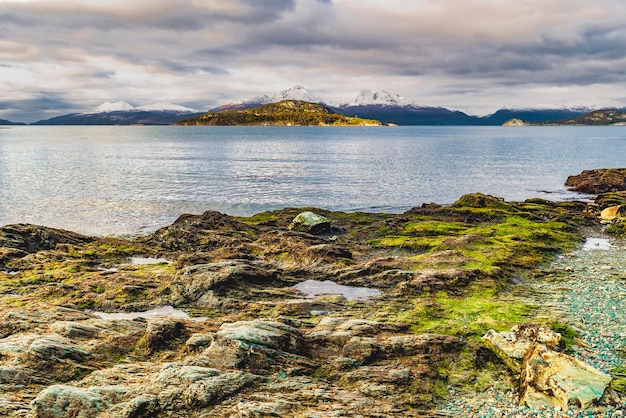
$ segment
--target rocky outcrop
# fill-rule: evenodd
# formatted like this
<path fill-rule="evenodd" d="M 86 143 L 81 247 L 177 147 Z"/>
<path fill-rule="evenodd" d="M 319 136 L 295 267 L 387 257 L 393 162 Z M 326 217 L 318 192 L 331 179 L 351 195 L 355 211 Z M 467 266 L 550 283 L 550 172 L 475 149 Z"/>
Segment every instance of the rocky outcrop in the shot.
<path fill-rule="evenodd" d="M 613 169 L 603 169 L 585 170 L 579 174 L 568 177 L 565 183 L 571 190 L 583 193 L 592 194 L 596 194 L 610 192 L 622 191 L 626 190 L 626 168 L 617 168 Z"/>
<path fill-rule="evenodd" d="M 25 224 L 16 224 L 14 225 L 8 225 L 0 228 L 0 264 L 11 259 L 20 258 L 24 256 L 28 253 L 34 253 L 43 250 L 52 250 L 59 244 L 84 244 L 93 241 L 94 238 L 89 237 L 68 231 L 40 226 Z"/>
<path fill-rule="evenodd" d="M 452 206 L 428 205 L 403 214 L 344 213 L 313 209 L 323 223 L 289 227 L 303 210 L 290 208 L 239 219 L 216 212 L 182 216 L 172 225 L 139 239 L 103 238 L 93 241 L 69 235 L 32 239 L 27 230 L 6 229 L 0 259 L 0 415 L 26 417 L 93 416 L 99 418 L 165 416 L 324 416 L 329 413 L 346 416 L 427 416 L 453 385 L 473 385 L 482 372 L 476 366 L 482 359 L 476 337 L 485 323 L 468 319 L 486 314 L 509 315 L 508 308 L 492 292 L 510 278 L 501 272 L 519 268 L 519 259 L 532 266 L 579 239 L 574 229 L 585 205 L 540 201 L 509 203 L 489 195 L 466 195 Z M 328 283 L 378 290 L 376 298 L 350 300 L 338 295 L 310 296 L 297 290 L 302 282 Z M 103 319 L 105 313 L 131 313 L 134 319 Z M 168 304 L 186 311 L 153 310 Z M 143 257 L 149 262 L 134 265 L 134 257 Z M 34 226 L 35 236 L 46 235 Z"/>

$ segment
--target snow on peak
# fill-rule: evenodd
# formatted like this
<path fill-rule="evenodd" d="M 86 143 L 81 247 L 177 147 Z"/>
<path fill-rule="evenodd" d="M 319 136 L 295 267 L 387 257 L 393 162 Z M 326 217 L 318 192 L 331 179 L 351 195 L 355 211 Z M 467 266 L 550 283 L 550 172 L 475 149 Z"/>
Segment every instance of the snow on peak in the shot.
<path fill-rule="evenodd" d="M 94 113 L 102 113 L 118 111 L 126 111 L 135 110 L 135 107 L 128 103 L 124 101 L 112 102 L 107 101 L 94 109 Z"/>
<path fill-rule="evenodd" d="M 325 103 L 323 99 L 308 90 L 302 86 L 298 85 L 271 95 L 266 95 L 258 96 L 238 102 L 233 102 L 233 104 L 251 104 L 260 105 L 279 102 L 283 100 L 300 100 L 315 103 Z"/>
<path fill-rule="evenodd" d="M 302 86 L 298 85 L 273 95 L 273 99 L 276 101 L 287 100 L 300 100 L 315 103 L 324 103 L 324 100 L 319 97 Z"/>
<path fill-rule="evenodd" d="M 373 92 L 369 90 L 362 90 L 355 100 L 342 104 L 341 107 L 375 105 L 398 107 L 416 106 L 415 102 L 397 94 L 394 95 L 384 90 Z"/>
<path fill-rule="evenodd" d="M 609 99 L 591 98 L 586 98 L 567 102 L 563 106 L 559 106 L 567 109 L 571 109 L 575 110 L 582 109 L 591 111 L 609 108 L 624 108 L 624 103 L 614 100 Z"/>
<path fill-rule="evenodd" d="M 195 112 L 195 110 L 184 106 L 165 102 L 160 102 L 141 106 L 135 108 L 135 110 L 144 111 L 166 111 L 184 113 L 190 113 Z"/>

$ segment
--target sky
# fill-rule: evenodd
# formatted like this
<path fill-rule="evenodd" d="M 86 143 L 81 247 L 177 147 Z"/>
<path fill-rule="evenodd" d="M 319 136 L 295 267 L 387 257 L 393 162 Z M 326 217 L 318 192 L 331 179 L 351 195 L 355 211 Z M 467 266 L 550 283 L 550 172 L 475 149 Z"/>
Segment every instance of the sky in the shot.
<path fill-rule="evenodd" d="M 229 102 L 302 85 L 332 104 L 353 100 L 361 90 L 384 90 L 412 99 L 419 105 L 448 107 L 480 115 L 491 113 L 499 108 L 560 107 L 588 104 L 626 106 L 626 0 L 210 0 L 0 0 L 0 119 L 31 122 L 69 113 L 89 111 L 106 101 L 124 100 L 136 106 L 166 101 L 204 111 Z"/>

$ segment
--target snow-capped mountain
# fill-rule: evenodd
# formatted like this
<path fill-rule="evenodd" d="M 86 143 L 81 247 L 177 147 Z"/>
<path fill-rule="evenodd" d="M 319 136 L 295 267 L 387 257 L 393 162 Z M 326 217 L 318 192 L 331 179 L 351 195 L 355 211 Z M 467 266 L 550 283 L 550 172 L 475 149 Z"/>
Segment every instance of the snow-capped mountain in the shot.
<path fill-rule="evenodd" d="M 243 109 L 250 108 L 266 104 L 275 103 L 285 100 L 300 100 L 315 103 L 319 103 L 324 104 L 325 102 L 322 98 L 311 92 L 302 86 L 298 85 L 274 94 L 267 94 L 246 99 L 239 101 L 234 101 L 211 110 L 216 111 L 232 109 Z"/>
<path fill-rule="evenodd" d="M 126 111 L 147 111 L 168 112 L 189 113 L 196 112 L 196 110 L 183 106 L 165 102 L 160 102 L 136 107 L 124 101 L 110 102 L 108 101 L 96 107 L 92 113 L 102 113 Z"/>
<path fill-rule="evenodd" d="M 197 110 L 187 107 L 180 105 L 164 102 L 157 102 L 159 103 L 150 104 L 136 107 L 135 110 L 142 111 L 154 111 L 167 112 L 190 113 L 197 112 Z"/>
<path fill-rule="evenodd" d="M 92 113 L 103 113 L 119 111 L 130 111 L 135 110 L 135 107 L 125 101 L 109 102 L 108 101 L 96 107 Z"/>
<path fill-rule="evenodd" d="M 384 90 L 373 92 L 369 90 L 363 90 L 353 101 L 345 103 L 339 105 L 340 108 L 344 107 L 365 106 L 375 105 L 378 106 L 403 107 L 418 107 L 414 101 L 396 94 L 392 94 Z"/>
<path fill-rule="evenodd" d="M 203 114 L 187 107 L 170 103 L 156 103 L 136 107 L 124 101 L 117 102 L 106 102 L 96 107 L 93 112 L 68 114 L 33 123 L 36 125 L 135 125 L 139 124 L 148 125 L 169 125 L 187 117 Z"/>

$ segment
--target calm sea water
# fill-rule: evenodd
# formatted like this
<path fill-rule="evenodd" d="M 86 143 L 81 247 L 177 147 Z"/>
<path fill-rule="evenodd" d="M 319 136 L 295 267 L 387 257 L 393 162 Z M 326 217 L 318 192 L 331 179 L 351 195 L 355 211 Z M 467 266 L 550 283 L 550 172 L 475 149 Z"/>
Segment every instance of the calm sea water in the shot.
<path fill-rule="evenodd" d="M 567 176 L 587 169 L 603 167 L 622 167 L 626 165 L 626 127 L 375 127 L 369 128 L 303 127 L 13 127 L 0 130 L 0 225 L 15 223 L 33 223 L 97 235 L 146 233 L 171 223 L 181 214 L 217 210 L 234 215 L 245 215 L 288 206 L 314 206 L 337 210 L 401 212 L 426 202 L 451 203 L 465 193 L 481 192 L 516 200 L 538 197 L 561 200 L 579 197 L 565 190 L 563 184 Z"/>

